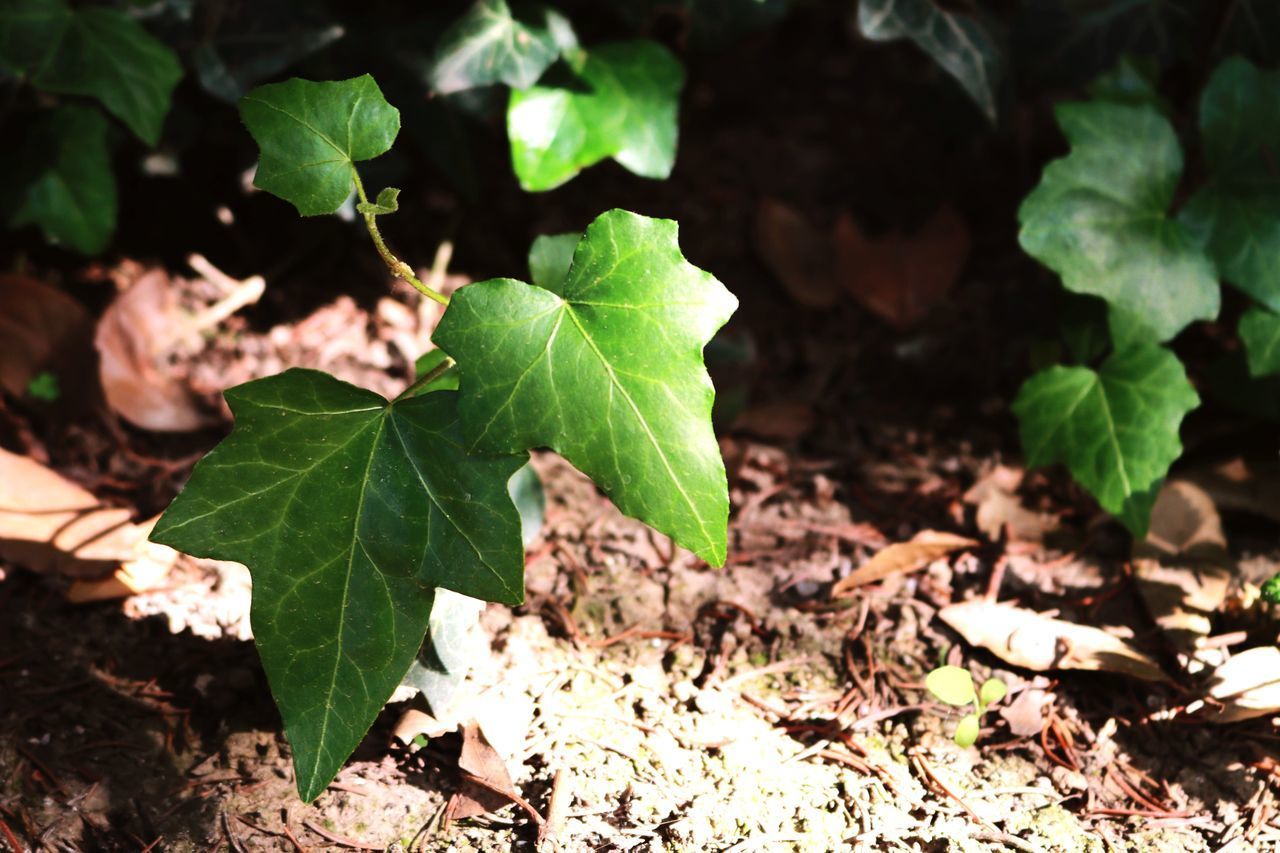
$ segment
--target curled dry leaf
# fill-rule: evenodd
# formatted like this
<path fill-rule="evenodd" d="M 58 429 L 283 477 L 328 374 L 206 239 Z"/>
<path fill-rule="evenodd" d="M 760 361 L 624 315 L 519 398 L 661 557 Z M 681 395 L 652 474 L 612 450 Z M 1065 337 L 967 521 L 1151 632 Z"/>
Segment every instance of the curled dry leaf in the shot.
<path fill-rule="evenodd" d="M 508 769 L 502 758 L 485 737 L 478 724 L 471 722 L 462 727 L 463 746 L 457 765 L 464 775 L 464 783 L 451 802 L 449 815 L 451 820 L 481 815 L 501 808 L 512 803 L 524 803 L 523 799 L 515 789 Z"/>
<path fill-rule="evenodd" d="M 833 586 L 831 593 L 832 598 L 847 595 L 860 586 L 881 580 L 892 575 L 916 571 L 927 567 L 930 563 L 958 550 L 976 547 L 979 543 L 974 540 L 953 534 L 931 530 L 925 530 L 918 533 L 908 542 L 891 544 L 878 552 L 869 560 Z"/>
<path fill-rule="evenodd" d="M 1275 646 L 1265 646 L 1249 649 L 1227 660 L 1215 670 L 1207 693 L 1216 703 L 1206 706 L 1205 718 L 1215 722 L 1231 722 L 1280 713 L 1280 649 Z"/>
<path fill-rule="evenodd" d="M 1001 705 L 998 712 L 1009 726 L 1011 733 L 1018 737 L 1029 737 L 1039 734 L 1044 726 L 1045 710 L 1055 697 L 1049 691 L 1050 682 L 1042 676 L 1037 676 L 1017 693 L 1013 700 Z"/>
<path fill-rule="evenodd" d="M 103 506 L 91 493 L 35 461 L 0 449 L 0 558 L 39 572 L 55 572 L 81 578 L 101 577 L 137 560 L 157 561 L 171 567 L 177 553 L 165 548 L 157 555 L 146 540 L 153 522 L 133 524 L 128 510 Z M 137 568 L 142 576 L 153 577 L 140 562 Z"/>
<path fill-rule="evenodd" d="M 840 286 L 834 274 L 834 250 L 828 235 L 816 228 L 799 213 L 781 202 L 765 198 L 758 207 L 755 225 L 756 247 L 765 263 L 781 282 L 796 303 L 811 308 L 831 308 L 841 299 Z"/>
<path fill-rule="evenodd" d="M 1147 609 L 1174 646 L 1184 653 L 1193 653 L 1198 640 L 1208 635 L 1212 628 L 1211 616 L 1224 602 L 1230 585 L 1232 560 L 1228 551 L 1219 515 L 1212 499 L 1206 491 L 1191 482 L 1179 480 L 1166 482 L 1161 489 L 1152 512 L 1149 531 L 1145 539 L 1134 546 L 1134 568 L 1138 587 Z"/>
<path fill-rule="evenodd" d="M 1052 514 L 1035 512 L 1026 508 L 1016 493 L 1022 481 L 1023 471 L 1000 464 L 977 481 L 963 496 L 964 502 L 976 508 L 975 521 L 978 528 L 989 540 L 995 542 L 1006 536 L 1009 542 L 1040 543 L 1045 535 L 1059 527 L 1059 519 Z"/>
<path fill-rule="evenodd" d="M 88 345 L 92 324 L 89 315 L 78 302 L 62 290 L 26 276 L 0 275 L 0 389 L 14 396 L 24 396 L 31 380 L 40 372 L 48 370 L 60 378 L 66 392 L 66 381 L 79 375 L 91 352 Z"/>
<path fill-rule="evenodd" d="M 948 606 L 939 611 L 939 617 L 971 644 L 987 649 L 1008 663 L 1035 671 L 1066 669 L 1114 672 L 1150 681 L 1169 681 L 1155 661 L 1122 640 L 1100 629 L 1076 624 L 1005 604 L 976 600 Z"/>
<path fill-rule="evenodd" d="M 967 224 L 950 205 L 942 205 L 915 234 L 890 233 L 876 238 L 866 237 L 852 217 L 844 215 L 836 222 L 834 233 L 836 272 L 841 285 L 862 305 L 897 329 L 905 331 L 917 323 L 944 298 L 956 282 L 969 254 L 971 240 Z"/>
<path fill-rule="evenodd" d="M 191 327 L 179 310 L 175 293 L 165 271 L 157 269 L 143 274 L 108 307 L 99 321 L 95 341 L 100 356 L 99 371 L 102 387 L 109 406 L 127 420 L 141 428 L 164 432 L 181 432 L 195 430 L 217 421 L 202 409 L 186 381 L 172 374 L 165 362 L 170 348 L 185 336 Z"/>

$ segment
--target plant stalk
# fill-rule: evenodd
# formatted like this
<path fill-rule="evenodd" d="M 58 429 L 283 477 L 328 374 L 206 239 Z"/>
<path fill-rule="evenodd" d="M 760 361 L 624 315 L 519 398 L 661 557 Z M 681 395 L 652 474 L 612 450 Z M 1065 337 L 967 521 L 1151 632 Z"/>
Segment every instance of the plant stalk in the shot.
<path fill-rule="evenodd" d="M 406 389 L 394 398 L 393 403 L 398 402 L 413 395 L 423 387 L 441 376 L 456 364 L 452 359 L 447 357 L 441 363 L 413 381 Z"/>
<path fill-rule="evenodd" d="M 362 213 L 368 231 L 378 252 L 392 274 L 404 280 L 425 296 L 445 306 L 450 302 L 448 297 L 432 288 L 418 278 L 411 267 L 392 253 L 386 244 L 376 223 L 376 215 L 371 213 Z M 359 200 L 367 205 L 369 200 L 357 171 L 353 165 L 352 173 Z"/>

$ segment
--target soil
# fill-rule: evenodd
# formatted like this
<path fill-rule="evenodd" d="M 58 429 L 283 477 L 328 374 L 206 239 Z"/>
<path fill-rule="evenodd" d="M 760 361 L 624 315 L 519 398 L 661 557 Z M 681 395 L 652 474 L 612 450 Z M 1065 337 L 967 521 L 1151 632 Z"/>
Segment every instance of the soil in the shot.
<path fill-rule="evenodd" d="M 1007 403 L 1028 371 L 1030 344 L 1052 323 L 1049 278 L 1016 249 L 1014 208 L 1055 144 L 1042 102 L 1023 104 L 997 133 L 912 48 L 851 40 L 845 6 L 815 2 L 725 52 L 691 56 L 679 162 L 670 182 L 642 182 L 613 165 L 594 167 L 549 197 L 515 192 L 501 145 L 481 132 L 473 152 L 484 203 L 466 204 L 435 167 L 404 155 L 427 175 L 409 182 L 387 237 L 425 269 L 437 244 L 453 246 L 450 286 L 496 275 L 520 275 L 531 236 L 579 227 L 610 206 L 679 219 L 685 255 L 732 287 L 743 305 L 727 336 L 752 358 L 714 371 L 720 397 L 745 408 L 720 419 L 732 504 L 729 565 L 714 571 L 617 511 L 581 475 L 550 453 L 535 456 L 550 502 L 545 526 L 528 551 L 526 605 L 486 608 L 482 623 L 492 651 L 469 676 L 470 707 L 538 820 L 517 804 L 477 817 L 448 821 L 448 802 L 462 787 L 457 732 L 403 741 L 394 733 L 421 698 L 390 704 L 332 786 L 309 806 L 296 797 L 288 748 L 250 637 L 246 569 L 183 557 L 162 586 L 121 602 L 70 605 L 64 580 L 0 564 L 0 847 L 47 850 L 567 850 L 1256 851 L 1280 849 L 1279 740 L 1269 719 L 1222 726 L 1170 718 L 1188 697 L 1179 687 L 1099 673 L 1030 673 L 966 644 L 934 616 L 945 604 L 987 594 L 1114 627 L 1177 670 L 1127 571 L 1128 541 L 1061 472 L 1028 473 L 1018 494 L 1027 507 L 1061 522 L 1057 538 L 1029 550 L 982 536 L 964 493 L 998 466 L 1018 464 L 1018 441 Z M 223 419 L 218 427 L 175 438 L 146 434 L 101 408 L 72 421 L 16 404 L 0 420 L 0 444 L 40 452 L 56 470 L 146 519 L 172 499 L 194 461 L 227 431 L 220 389 L 297 364 L 387 392 L 402 388 L 437 316 L 407 288 L 392 286 L 356 228 L 335 218 L 301 221 L 281 201 L 240 191 L 253 152 L 233 120 L 187 136 L 179 160 L 205 163 L 206 194 L 164 179 L 140 180 L 124 194 L 116 256 L 92 265 L 6 236 L 0 248 L 101 309 L 112 278 L 158 266 L 185 277 L 185 255 L 199 250 L 234 276 L 266 275 L 267 296 L 171 365 Z M 783 199 L 823 229 L 844 211 L 874 234 L 913 230 L 944 202 L 968 221 L 974 247 L 954 292 L 919 324 L 896 330 L 847 299 L 828 311 L 797 306 L 759 257 L 752 222 L 762 199 Z M 950 739 L 959 715 L 924 691 L 924 675 L 944 661 L 1002 680 L 1040 715 L 1035 733 L 1019 736 L 999 709 L 987 714 L 978 746 L 963 749 Z M 832 600 L 830 588 L 880 548 L 931 528 L 978 538 L 966 553 Z M 1280 563 L 1274 522 L 1228 517 L 1232 554 L 1264 578 Z M 1190 424 L 1192 452 L 1235 441 L 1234 420 Z M 214 206 L 233 213 L 234 230 L 215 224 Z M 183 299 L 199 298 L 199 283 L 177 281 Z M 186 91 L 194 113 L 213 107 Z"/>

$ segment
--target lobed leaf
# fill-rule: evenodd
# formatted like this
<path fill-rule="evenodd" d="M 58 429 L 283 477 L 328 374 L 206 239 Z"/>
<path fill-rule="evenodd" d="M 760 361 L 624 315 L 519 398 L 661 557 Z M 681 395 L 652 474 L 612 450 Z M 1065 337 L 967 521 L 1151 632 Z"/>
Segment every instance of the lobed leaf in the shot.
<path fill-rule="evenodd" d="M 400 113 L 386 101 L 374 79 L 368 74 L 346 80 L 315 82 L 296 78 L 280 83 L 257 87 L 240 101 L 240 115 L 260 148 L 261 158 L 253 185 L 292 203 L 303 217 L 333 213 L 343 204 L 352 191 L 355 173 L 354 163 L 375 158 L 390 149 L 400 129 Z"/>
<path fill-rule="evenodd" d="M 1272 310 L 1280 312 L 1280 267 L 1274 261 L 1280 253 L 1280 175 L 1276 171 L 1274 157 L 1280 141 L 1280 71 L 1263 72 L 1244 59 L 1232 58 L 1220 64 L 1203 92 L 1200 107 L 1200 131 L 1211 179 L 1194 194 L 1179 218 L 1211 255 L 1226 280 Z"/>
<path fill-rule="evenodd" d="M 906 38 L 913 42 L 958 82 L 987 117 L 994 122 L 997 116 L 997 99 L 1005 63 L 1004 55 L 986 22 L 976 14 L 948 10 L 931 0 L 860 0 L 858 8 L 858 28 L 866 38 L 876 41 L 888 41 Z"/>
<path fill-rule="evenodd" d="M 1173 461 L 1182 453 L 1178 432 L 1183 417 L 1200 403 L 1178 359 L 1168 349 L 1145 343 L 1115 353 L 1096 371 L 1090 368 L 1055 366 L 1037 373 L 1025 382 L 1012 407 L 1019 421 L 1022 442 L 1030 467 L 1064 463 L 1078 482 L 1088 490 L 1106 510 L 1119 518 L 1137 538 L 1145 534 L 1157 490 Z"/>
<path fill-rule="evenodd" d="M 501 83 L 516 90 L 531 87 L 559 56 L 562 49 L 576 47 L 576 38 L 568 21 L 555 10 L 540 5 L 514 9 L 504 0 L 477 0 L 463 16 L 443 34 L 437 47 L 431 70 L 432 87 L 441 95 Z"/>
<path fill-rule="evenodd" d="M 461 387 L 459 414 L 472 448 L 482 452 L 507 453 L 542 446 L 553 448 L 593 479 L 623 512 L 645 521 L 714 565 L 725 561 L 728 502 L 725 471 L 710 419 L 714 391 L 701 359 L 703 347 L 736 309 L 736 300 L 715 278 L 686 262 L 678 247 L 676 223 L 616 210 L 598 216 L 579 242 L 563 280 L 545 276 L 542 287 L 502 278 L 469 285 L 456 292 L 433 339 L 459 363 Z"/>
<path fill-rule="evenodd" d="M 1171 338 L 1192 321 L 1217 317 L 1220 296 L 1215 267 L 1179 221 L 1167 215 L 1184 163 L 1173 126 L 1155 108 L 1104 102 L 1062 104 L 1057 109 L 1058 122 L 1071 144 L 1071 154 L 1046 166 L 1039 184 L 1023 202 L 1018 214 L 1021 225 L 1019 240 L 1024 250 L 1060 275 L 1066 289 L 1102 297 L 1129 322 L 1142 323 L 1159 342 Z"/>
<path fill-rule="evenodd" d="M 485 458 L 466 455 L 456 421 L 454 392 L 438 392 L 393 403 L 317 371 L 295 369 L 233 388 L 225 395 L 237 419 L 233 433 L 198 464 L 187 486 L 157 523 L 151 538 L 193 555 L 245 563 L 253 574 L 252 622 L 259 652 L 294 752 L 299 794 L 309 802 L 327 786 L 401 680 L 422 643 L 437 586 L 474 597 L 514 604 L 523 601 L 521 522 L 507 490 L 512 475 L 527 461 L 525 455 Z"/>
<path fill-rule="evenodd" d="M 19 173 L 34 177 L 21 193 L 21 199 L 8 220 L 12 226 L 31 224 L 40 227 L 49 239 L 87 254 L 97 253 L 105 247 L 115 228 L 117 201 L 116 181 L 112 172 L 107 142 L 107 121 L 97 109 L 68 105 L 38 118 L 29 129 Z"/>
<path fill-rule="evenodd" d="M 172 91 L 183 74 L 175 53 L 148 33 L 136 20 L 117 10 L 97 7 L 72 9 L 64 0 L 12 0 L 0 8 L 0 64 L 29 76 L 33 85 L 50 93 L 92 96 L 128 126 L 142 141 L 155 146 L 170 106 Z"/>
<path fill-rule="evenodd" d="M 641 40 L 602 45 L 587 51 L 570 49 L 565 56 L 569 78 L 560 87 L 546 83 L 511 93 L 506 119 L 514 169 L 522 187 L 531 192 L 550 190 L 570 180 L 580 170 L 610 157 L 632 172 L 648 178 L 665 179 L 673 168 L 676 150 L 678 101 L 685 77 L 680 62 L 658 43 Z"/>

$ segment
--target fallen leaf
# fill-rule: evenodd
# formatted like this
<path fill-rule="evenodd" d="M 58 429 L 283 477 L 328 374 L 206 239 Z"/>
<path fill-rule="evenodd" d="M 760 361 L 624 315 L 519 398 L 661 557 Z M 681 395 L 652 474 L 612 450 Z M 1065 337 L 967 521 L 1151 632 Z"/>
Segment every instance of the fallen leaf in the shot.
<path fill-rule="evenodd" d="M 1222 706 L 1217 708 L 1206 706 L 1205 717 L 1213 722 L 1233 722 L 1280 712 L 1280 649 L 1275 646 L 1263 646 L 1247 650 L 1228 659 L 1215 670 L 1208 691 L 1209 696 Z"/>
<path fill-rule="evenodd" d="M 837 304 L 841 296 L 840 286 L 834 274 L 834 251 L 827 234 L 816 228 L 799 213 L 781 202 L 765 198 L 758 206 L 755 224 L 756 248 L 767 266 L 777 277 L 795 302 L 810 308 L 829 308 Z"/>
<path fill-rule="evenodd" d="M 1008 542 L 1040 543 L 1046 534 L 1058 528 L 1060 520 L 1052 514 L 1035 512 L 1026 508 L 1016 493 L 1021 483 L 1023 471 L 1000 465 L 978 480 L 963 496 L 963 502 L 976 507 L 975 518 L 976 526 L 992 543 L 1007 537 Z"/>
<path fill-rule="evenodd" d="M 46 369 L 58 377 L 64 393 L 71 391 L 66 382 L 78 376 L 91 356 L 89 345 L 92 322 L 87 312 L 77 301 L 62 290 L 26 276 L 0 274 L 0 389 L 16 397 L 24 396 L 31 380 Z"/>
<path fill-rule="evenodd" d="M 1181 479 L 1192 482 L 1205 491 L 1219 511 L 1247 512 L 1280 523 L 1280 464 L 1269 454 L 1266 458 L 1238 457 L 1216 465 L 1199 468 L 1186 472 Z"/>
<path fill-rule="evenodd" d="M 143 540 L 136 547 L 134 557 L 125 562 L 108 577 L 100 579 L 78 579 L 71 584 L 66 593 L 67 600 L 74 604 L 121 599 L 154 589 L 167 579 L 177 560 L 177 552 L 167 546 Z M 149 530 L 155 519 L 144 526 Z"/>
<path fill-rule="evenodd" d="M 454 820 L 488 813 L 523 800 L 515 790 L 508 768 L 499 754 L 487 740 L 477 723 L 471 722 L 462 727 L 463 746 L 457 765 L 464 775 L 464 785 L 455 795 L 450 807 L 450 819 Z"/>
<path fill-rule="evenodd" d="M 1149 612 L 1173 645 L 1186 655 L 1194 655 L 1198 640 L 1208 635 L 1212 628 L 1211 617 L 1225 601 L 1230 585 L 1232 564 L 1218 512 L 1211 497 L 1200 487 L 1187 481 L 1173 480 L 1163 485 L 1154 504 L 1148 535 L 1134 546 L 1134 571 L 1139 591 Z"/>
<path fill-rule="evenodd" d="M 176 296 L 165 271 L 157 269 L 144 274 L 115 299 L 99 320 L 95 341 L 100 356 L 99 373 L 102 387 L 109 406 L 127 420 L 142 428 L 162 432 L 180 432 L 196 430 L 217 421 L 202 409 L 196 396 L 186 381 L 173 375 L 164 361 L 170 347 L 184 336 L 189 325 L 179 312 Z"/>
<path fill-rule="evenodd" d="M 999 715 L 1008 723 L 1011 733 L 1019 737 L 1027 737 L 1038 735 L 1043 728 L 1046 708 L 1053 700 L 1053 695 L 1048 690 L 1049 682 L 1040 675 L 1018 692 L 1013 700 L 1001 706 L 998 710 Z"/>
<path fill-rule="evenodd" d="M 971 240 L 967 224 L 951 206 L 943 205 L 913 234 L 890 233 L 877 238 L 867 238 L 851 216 L 844 214 L 836 222 L 833 235 L 837 276 L 842 285 L 864 307 L 899 330 L 908 329 L 917 323 L 942 300 L 955 284 L 969 254 Z"/>
<path fill-rule="evenodd" d="M 918 532 L 909 542 L 892 544 L 880 550 L 865 563 L 833 586 L 830 594 L 834 598 L 847 595 L 857 587 L 883 579 L 892 575 L 916 571 L 924 568 L 934 561 L 946 556 L 954 551 L 976 547 L 979 543 L 974 540 L 953 534 L 930 530 Z"/>
<path fill-rule="evenodd" d="M 55 572 L 81 578 L 100 577 L 144 555 L 152 522 L 134 524 L 129 510 L 104 506 L 91 493 L 31 459 L 0 449 L 0 557 L 37 572 Z"/>
<path fill-rule="evenodd" d="M 1053 618 L 1008 604 L 976 600 L 948 606 L 937 615 L 971 644 L 989 650 L 1008 663 L 1035 671 L 1066 669 L 1113 672 L 1151 681 L 1169 681 L 1156 662 L 1124 641 L 1100 629 Z"/>

